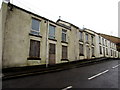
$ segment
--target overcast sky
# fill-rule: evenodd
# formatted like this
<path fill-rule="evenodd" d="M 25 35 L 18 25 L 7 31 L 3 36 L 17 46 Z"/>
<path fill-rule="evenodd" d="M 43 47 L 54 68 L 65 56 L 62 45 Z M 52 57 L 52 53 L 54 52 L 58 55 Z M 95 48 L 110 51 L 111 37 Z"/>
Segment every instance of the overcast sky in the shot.
<path fill-rule="evenodd" d="M 10 0 L 10 2 L 23 8 L 38 14 L 41 16 L 45 17 L 55 22 L 56 22 L 58 18 L 59 20 L 59 16 L 61 16 L 61 19 L 65 21 L 69 22 L 81 28 L 83 28 L 83 26 L 84 24 L 84 27 L 90 29 L 99 33 L 102 33 L 115 36 L 118 36 L 118 1 L 120 1 L 120 0 Z M 2 3 L 2 0 L 1 1 Z"/>

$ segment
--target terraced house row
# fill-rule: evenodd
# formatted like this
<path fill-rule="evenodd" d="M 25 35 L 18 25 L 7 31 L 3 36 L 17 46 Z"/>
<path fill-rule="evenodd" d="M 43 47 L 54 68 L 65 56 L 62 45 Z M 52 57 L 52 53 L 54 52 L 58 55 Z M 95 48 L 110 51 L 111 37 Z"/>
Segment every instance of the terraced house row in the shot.
<path fill-rule="evenodd" d="M 58 19 L 56 23 L 44 17 L 42 17 L 38 15 L 19 7 L 9 3 L 3 3 L 0 12 L 0 18 L 1 22 L 0 29 L 0 52 L 3 68 L 16 67 L 28 66 L 33 65 L 54 64 L 69 62 L 77 60 L 86 59 L 96 58 L 103 57 L 118 58 L 120 53 L 118 52 L 116 48 L 116 44 L 102 37 L 102 36 L 95 32 L 86 28 L 82 29 L 68 22 Z"/>

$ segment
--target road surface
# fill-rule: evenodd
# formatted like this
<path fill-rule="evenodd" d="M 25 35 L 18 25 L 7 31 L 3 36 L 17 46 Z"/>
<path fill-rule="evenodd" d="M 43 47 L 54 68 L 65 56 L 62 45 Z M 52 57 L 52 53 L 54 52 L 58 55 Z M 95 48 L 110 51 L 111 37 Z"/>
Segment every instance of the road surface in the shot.
<path fill-rule="evenodd" d="M 72 88 L 118 88 L 118 87 L 120 88 L 119 84 L 119 80 L 120 76 L 118 73 L 120 73 L 120 65 L 119 60 L 109 60 L 111 61 L 107 61 L 91 65 L 82 67 L 75 68 L 67 70 L 65 70 L 57 72 L 43 74 L 31 76 L 24 77 L 13 79 L 8 80 L 4 80 L 2 84 L 3 84 L 3 89 L 6 88 L 57 88 L 65 90 Z"/>

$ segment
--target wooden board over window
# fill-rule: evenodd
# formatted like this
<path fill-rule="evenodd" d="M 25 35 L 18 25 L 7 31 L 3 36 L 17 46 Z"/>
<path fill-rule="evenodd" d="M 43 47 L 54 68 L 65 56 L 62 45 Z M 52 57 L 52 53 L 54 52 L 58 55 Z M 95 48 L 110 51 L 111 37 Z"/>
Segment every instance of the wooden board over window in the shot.
<path fill-rule="evenodd" d="M 32 40 L 30 40 L 30 48 L 29 57 L 32 58 L 39 58 L 40 56 L 40 41 Z"/>
<path fill-rule="evenodd" d="M 67 60 L 68 59 L 67 54 L 67 46 L 62 46 L 62 58 L 63 60 Z"/>
<path fill-rule="evenodd" d="M 83 44 L 79 44 L 79 55 L 82 56 L 84 55 L 84 49 Z"/>

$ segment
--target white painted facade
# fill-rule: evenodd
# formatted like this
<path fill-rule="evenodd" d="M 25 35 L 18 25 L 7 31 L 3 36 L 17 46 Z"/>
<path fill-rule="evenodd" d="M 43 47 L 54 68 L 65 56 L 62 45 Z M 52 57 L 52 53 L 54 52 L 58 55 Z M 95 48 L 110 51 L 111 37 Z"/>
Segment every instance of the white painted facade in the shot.
<path fill-rule="evenodd" d="M 83 29 L 85 30 L 80 29 L 76 26 L 70 23 L 66 22 L 62 20 L 58 20 L 57 22 L 54 22 L 50 20 L 40 16 L 33 13 L 20 8 L 20 7 L 15 6 L 15 5 L 3 3 L 2 6 L 2 12 L 0 12 L 0 19 L 2 16 L 2 23 L 0 26 L 0 41 L 2 44 L 0 43 L 0 56 L 3 56 L 0 58 L 2 62 L 3 68 L 16 67 L 28 66 L 35 65 L 44 65 L 44 64 L 48 65 L 50 60 L 49 61 L 50 44 L 54 44 L 55 46 L 55 59 L 54 64 L 56 64 L 74 61 L 77 60 L 88 59 L 104 57 L 113 58 L 118 58 L 118 52 L 115 44 L 98 35 L 97 33 L 88 29 Z M 29 53 L 30 51 L 30 40 L 40 41 L 40 52 L 39 59 L 41 60 L 35 59 L 37 58 L 30 58 Z M 34 18 L 40 21 L 40 35 L 37 36 L 33 34 L 31 34 L 32 18 Z M 48 33 L 49 35 L 49 25 L 51 25 L 55 26 L 55 39 L 50 39 Z M 66 60 L 62 60 L 62 46 L 67 46 L 67 58 Z M 62 40 L 62 32 L 63 28 L 66 32 L 66 40 L 64 43 Z M 80 32 L 82 32 L 82 42 L 80 39 Z M 103 45 L 103 41 L 101 40 L 107 41 L 107 45 L 105 42 Z M 80 49 L 80 45 L 84 46 L 82 47 L 84 48 Z M 81 53 L 80 53 L 82 49 L 83 49 L 82 55 Z M 101 55 L 100 52 L 100 45 L 101 47 Z M 108 55 L 107 52 L 106 47 L 108 50 Z M 100 40 L 102 41 L 100 43 L 99 39 Z M 85 35 L 87 34 L 88 36 Z M 93 36 L 93 41 L 92 39 Z M 112 49 L 112 53 L 111 51 Z"/>

